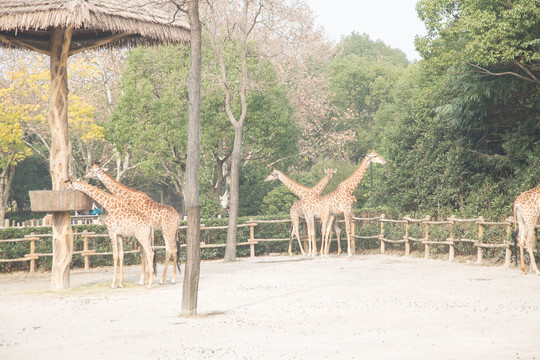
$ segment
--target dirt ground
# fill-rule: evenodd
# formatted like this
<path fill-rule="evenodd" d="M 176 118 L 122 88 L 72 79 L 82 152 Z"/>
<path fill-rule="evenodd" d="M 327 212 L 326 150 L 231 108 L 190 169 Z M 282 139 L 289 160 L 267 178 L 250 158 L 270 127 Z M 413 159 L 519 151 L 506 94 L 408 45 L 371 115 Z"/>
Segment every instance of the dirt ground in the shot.
<path fill-rule="evenodd" d="M 0 359 L 331 359 L 540 359 L 540 277 L 521 274 L 517 269 L 382 255 L 356 255 L 309 259 L 298 256 L 261 257 L 229 263 L 218 261 L 202 262 L 198 306 L 200 316 L 180 317 L 182 276 L 177 284 L 156 285 L 149 290 L 137 285 L 139 267 L 129 267 L 126 272 L 127 287 L 111 290 L 112 268 L 71 271 L 71 289 L 63 291 L 50 291 L 50 274 L 20 273 L 0 276 Z"/>

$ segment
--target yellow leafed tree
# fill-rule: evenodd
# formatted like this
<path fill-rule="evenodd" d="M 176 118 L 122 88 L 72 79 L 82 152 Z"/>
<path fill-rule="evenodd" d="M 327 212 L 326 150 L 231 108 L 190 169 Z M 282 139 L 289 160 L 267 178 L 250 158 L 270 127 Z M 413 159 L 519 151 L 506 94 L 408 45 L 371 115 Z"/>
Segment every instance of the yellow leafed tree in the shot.
<path fill-rule="evenodd" d="M 0 80 L 0 213 L 0 222 L 4 222 L 12 182 L 16 165 L 26 157 L 32 154 L 32 150 L 48 161 L 50 150 L 51 138 L 47 118 L 50 77 L 47 63 L 42 57 L 35 61 L 35 56 L 31 62 L 26 53 L 18 53 L 13 59 L 4 75 Z M 94 108 L 86 102 L 84 98 L 75 94 L 70 96 L 69 109 L 69 119 L 70 135 L 75 146 L 74 153 L 82 158 L 70 161 L 76 169 L 72 169 L 72 173 L 82 172 L 91 161 L 92 156 L 91 152 L 92 144 L 104 142 L 104 129 L 94 122 Z M 70 67 L 70 75 L 82 80 L 97 76 L 93 62 L 86 62 L 84 58 L 76 59 Z"/>

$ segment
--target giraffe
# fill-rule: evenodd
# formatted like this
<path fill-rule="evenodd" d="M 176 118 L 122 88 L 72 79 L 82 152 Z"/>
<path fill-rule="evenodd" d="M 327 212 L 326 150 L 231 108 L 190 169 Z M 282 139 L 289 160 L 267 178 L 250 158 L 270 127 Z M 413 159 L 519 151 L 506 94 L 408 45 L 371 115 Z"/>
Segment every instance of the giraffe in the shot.
<path fill-rule="evenodd" d="M 155 230 L 161 229 L 165 241 L 166 253 L 163 274 L 159 284 L 164 284 L 166 279 L 168 266 L 171 255 L 173 256 L 173 275 L 170 283 L 176 283 L 177 269 L 180 270 L 178 259 L 176 237 L 180 224 L 180 218 L 177 212 L 173 207 L 160 204 L 151 199 L 147 194 L 130 188 L 117 181 L 95 162 L 92 167 L 83 178 L 98 178 L 111 193 L 120 197 L 130 203 L 133 207 L 150 219 Z"/>
<path fill-rule="evenodd" d="M 298 200 L 291 206 L 290 210 L 291 224 L 292 225 L 290 233 L 289 250 L 289 255 L 293 254 L 292 253 L 292 245 L 293 237 L 296 236 L 299 246 L 301 253 L 305 256 L 305 252 L 302 246 L 300 239 L 299 232 L 299 228 L 300 220 L 304 220 L 302 205 L 303 207 L 303 200 Z M 336 169 L 329 168 L 324 170 L 326 174 L 312 189 L 315 192 L 320 195 L 324 189 L 328 184 L 330 180 L 337 171 Z M 339 252 L 341 252 L 341 248 L 339 240 L 340 229 L 336 222 L 334 224 L 334 231 L 336 232 L 338 239 Z"/>
<path fill-rule="evenodd" d="M 125 201 L 98 188 L 79 181 L 73 181 L 67 180 L 68 184 L 68 190 L 79 190 L 91 197 L 106 209 L 108 213 L 105 224 L 113 245 L 114 273 L 111 287 L 115 288 L 117 283 L 118 261 L 120 262 L 120 276 L 119 287 L 123 287 L 123 249 L 122 236 L 135 236 L 141 246 L 141 254 L 142 264 L 140 284 L 144 284 L 145 275 L 147 275 L 146 287 L 151 288 L 153 281 L 153 264 L 154 252 L 151 246 L 153 239 L 153 230 L 151 221 Z"/>
<path fill-rule="evenodd" d="M 315 217 L 320 206 L 321 196 L 311 189 L 299 184 L 285 175 L 285 174 L 275 168 L 268 177 L 263 181 L 271 181 L 279 179 L 287 188 L 302 200 L 302 208 L 305 220 L 306 220 L 308 232 L 308 245 L 309 243 L 308 255 L 314 256 L 317 252 L 315 238 Z"/>
<path fill-rule="evenodd" d="M 323 239 L 324 249 L 324 253 L 328 253 L 329 247 L 329 237 L 330 233 L 328 228 L 339 214 L 343 212 L 345 222 L 347 238 L 348 256 L 352 256 L 351 250 L 352 232 L 352 219 L 354 206 L 357 200 L 353 194 L 360 183 L 368 166 L 372 162 L 383 164 L 387 162 L 373 150 L 366 156 L 358 167 L 351 176 L 338 185 L 335 191 L 322 197 L 319 210 L 322 224 Z"/>
<path fill-rule="evenodd" d="M 539 186 L 521 193 L 514 202 L 514 217 L 518 224 L 518 228 L 517 233 L 514 234 L 514 241 L 519 238 L 520 253 L 521 261 L 521 270 L 526 274 L 524 259 L 524 246 L 526 246 L 530 257 L 530 263 L 531 271 L 535 271 L 537 275 L 540 275 L 534 256 L 534 251 L 536 240 L 536 232 L 535 228 L 540 212 L 540 186 Z"/>

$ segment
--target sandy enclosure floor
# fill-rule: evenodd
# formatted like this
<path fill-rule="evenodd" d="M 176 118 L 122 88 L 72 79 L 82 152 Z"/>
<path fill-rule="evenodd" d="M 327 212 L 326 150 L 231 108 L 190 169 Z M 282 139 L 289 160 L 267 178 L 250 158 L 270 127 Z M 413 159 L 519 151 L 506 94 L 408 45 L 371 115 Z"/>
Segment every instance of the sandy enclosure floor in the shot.
<path fill-rule="evenodd" d="M 199 294 L 199 316 L 189 318 L 180 316 L 182 276 L 177 284 L 156 285 L 150 290 L 137 285 L 139 267 L 129 267 L 126 272 L 127 287 L 121 289 L 108 288 L 113 274 L 110 268 L 71 272 L 71 290 L 49 292 L 50 274 L 17 274 L 0 276 L 0 359 L 331 359 L 540 359 L 540 277 L 522 274 L 515 268 L 470 265 L 434 260 L 377 255 L 356 255 L 350 258 L 344 256 L 309 259 L 302 257 L 261 257 L 229 263 L 214 261 L 202 263 Z"/>

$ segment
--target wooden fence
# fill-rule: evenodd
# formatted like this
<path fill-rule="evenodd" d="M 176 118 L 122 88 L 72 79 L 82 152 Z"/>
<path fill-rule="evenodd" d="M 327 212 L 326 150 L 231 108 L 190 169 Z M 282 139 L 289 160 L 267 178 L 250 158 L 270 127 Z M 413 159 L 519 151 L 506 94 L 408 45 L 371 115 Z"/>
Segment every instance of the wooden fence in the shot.
<path fill-rule="evenodd" d="M 53 216 L 49 214 L 41 219 L 33 219 L 22 222 L 11 221 L 5 218 L 3 226 L 0 223 L 0 228 L 2 227 L 6 228 L 37 227 L 51 226 L 52 217 Z M 97 224 L 102 224 L 106 216 L 104 215 L 73 215 L 71 218 L 71 224 L 74 225 Z"/>
<path fill-rule="evenodd" d="M 421 219 L 413 219 L 408 216 L 396 220 L 387 218 L 382 215 L 377 217 L 365 218 L 353 217 L 353 253 L 357 251 L 355 246 L 367 241 L 377 241 L 381 253 L 385 253 L 387 245 L 391 244 L 395 247 L 402 247 L 405 256 L 409 256 L 414 245 L 423 247 L 424 258 L 428 259 L 433 247 L 442 247 L 448 250 L 448 261 L 454 261 L 457 244 L 469 243 L 475 249 L 477 262 L 482 263 L 485 249 L 499 249 L 504 252 L 504 266 L 510 266 L 512 240 L 511 233 L 515 222 L 511 217 L 502 222 L 489 222 L 480 217 L 473 219 L 461 219 L 450 217 L 443 221 L 433 221 L 428 217 Z M 24 242 L 29 244 L 28 252 L 24 257 L 13 259 L 1 258 L 0 263 L 29 262 L 29 271 L 33 273 L 36 269 L 36 261 L 41 257 L 50 257 L 53 253 L 42 253 L 36 252 L 36 243 L 52 238 L 52 234 L 31 234 L 19 239 L 10 239 L 0 240 L 0 257 L 2 253 L 1 245 L 5 243 Z M 236 246 L 250 246 L 250 256 L 255 257 L 255 247 L 262 243 L 289 241 L 289 238 L 257 238 L 255 230 L 257 226 L 264 224 L 279 224 L 290 223 L 290 220 L 250 220 L 243 224 L 239 224 L 237 228 L 244 228 L 249 227 L 249 237 L 240 240 Z M 86 231 L 74 233 L 74 237 L 81 237 L 83 244 L 82 250 L 75 250 L 73 254 L 82 256 L 84 260 L 84 269 L 88 270 L 91 265 L 91 256 L 111 256 L 113 251 L 97 252 L 95 242 L 92 250 L 90 246 L 92 239 L 105 238 L 109 244 L 108 234 L 97 234 Z M 124 244 L 124 254 L 139 253 L 136 240 L 132 239 Z M 211 241 L 201 243 L 201 249 L 224 248 L 226 243 L 216 243 Z M 209 226 L 201 225 L 201 231 L 227 230 L 227 226 Z M 486 235 L 486 228 L 499 228 L 499 236 Z M 342 225 L 342 243 L 346 240 L 345 232 Z M 165 245 L 158 245 L 155 249 L 164 249 Z M 186 226 L 182 226 L 179 230 L 185 232 Z M 467 230 L 459 229 L 463 226 L 468 226 Z M 307 241 L 305 233 L 301 240 Z M 185 248 L 185 243 L 180 246 Z"/>

